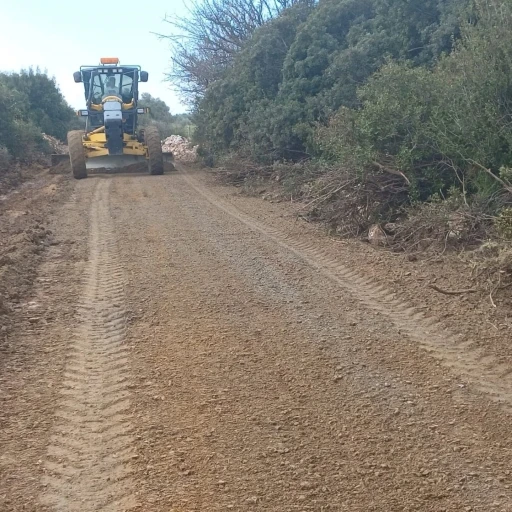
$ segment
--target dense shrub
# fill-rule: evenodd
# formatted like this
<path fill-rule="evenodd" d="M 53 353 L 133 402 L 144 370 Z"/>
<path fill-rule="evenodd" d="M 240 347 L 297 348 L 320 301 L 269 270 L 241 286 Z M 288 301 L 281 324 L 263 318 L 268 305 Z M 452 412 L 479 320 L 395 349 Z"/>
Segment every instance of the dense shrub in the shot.
<path fill-rule="evenodd" d="M 232 67 L 209 85 L 197 108 L 198 140 L 216 152 L 240 151 L 265 164 L 276 159 L 299 160 L 315 155 L 314 128 L 316 122 L 325 123 L 340 107 L 359 108 L 361 104 L 358 88 L 389 59 L 408 62 L 413 66 L 433 67 L 439 55 L 450 51 L 460 32 L 458 14 L 467 0 L 329 0 L 317 3 L 299 2 L 256 30 L 234 59 Z"/>
<path fill-rule="evenodd" d="M 64 141 L 68 130 L 75 120 L 75 113 L 66 102 L 55 81 L 46 74 L 37 70 L 30 69 L 15 73 L 0 73 L 0 145 L 7 149 L 10 155 L 18 159 L 30 160 L 35 155 L 49 150 L 41 135 L 42 131 Z"/>
<path fill-rule="evenodd" d="M 208 84 L 195 110 L 196 139 L 210 165 L 229 154 L 260 164 L 263 175 L 278 162 L 289 162 L 286 178 L 280 181 L 288 195 L 303 195 L 313 205 L 310 213 L 344 233 L 363 234 L 371 223 L 402 223 L 402 230 L 392 234 L 406 247 L 424 245 L 423 238 L 430 240 L 430 247 L 467 246 L 491 233 L 508 239 L 512 198 L 512 4 L 511 0 L 323 0 L 315 2 L 298 2 L 255 30 L 239 49 L 227 68 Z M 305 171 L 312 162 L 319 171 L 311 174 Z M 462 228 L 453 230 L 454 219 L 459 219 Z"/>

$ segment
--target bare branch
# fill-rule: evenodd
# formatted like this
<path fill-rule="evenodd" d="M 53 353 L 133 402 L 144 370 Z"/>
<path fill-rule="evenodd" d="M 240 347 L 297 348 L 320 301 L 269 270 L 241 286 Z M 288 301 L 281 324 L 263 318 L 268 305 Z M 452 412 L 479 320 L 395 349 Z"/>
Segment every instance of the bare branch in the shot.
<path fill-rule="evenodd" d="M 174 82 L 183 95 L 194 101 L 202 97 L 207 87 L 220 78 L 231 63 L 236 53 L 240 51 L 245 43 L 252 35 L 256 29 L 277 16 L 284 10 L 296 4 L 312 4 L 316 0 L 191 0 L 187 7 L 188 15 L 183 17 L 166 17 L 165 21 L 171 26 L 171 34 L 156 34 L 159 38 L 168 40 L 171 45 L 172 72 L 168 74 L 168 79 Z"/>
<path fill-rule="evenodd" d="M 408 185 L 411 185 L 410 181 L 404 173 L 396 169 L 393 169 L 385 166 L 374 160 L 373 164 L 381 170 L 388 173 L 400 176 L 405 180 Z"/>
<path fill-rule="evenodd" d="M 459 295 L 471 293 L 475 293 L 479 290 L 473 288 L 469 289 L 455 290 L 447 290 L 440 288 L 434 284 L 430 284 L 429 287 L 438 292 L 447 295 Z"/>
<path fill-rule="evenodd" d="M 512 193 L 512 185 L 506 182 L 498 176 L 494 174 L 491 170 L 476 162 L 472 160 L 467 160 L 470 164 L 474 165 L 484 171 L 488 174 L 495 180 L 503 186 L 505 190 L 506 190 L 511 193 Z"/>

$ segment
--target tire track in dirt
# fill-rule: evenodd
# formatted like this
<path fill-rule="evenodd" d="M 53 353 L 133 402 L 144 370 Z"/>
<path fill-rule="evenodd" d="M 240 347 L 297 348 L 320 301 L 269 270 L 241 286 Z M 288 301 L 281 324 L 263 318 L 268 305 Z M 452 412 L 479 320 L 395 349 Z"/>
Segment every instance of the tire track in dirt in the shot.
<path fill-rule="evenodd" d="M 363 305 L 376 311 L 389 318 L 400 331 L 416 342 L 445 366 L 482 392 L 486 393 L 492 400 L 501 404 L 507 412 L 512 412 L 512 369 L 473 344 L 471 340 L 462 340 L 435 318 L 427 317 L 424 313 L 404 302 L 398 296 L 372 280 L 361 276 L 356 272 L 342 264 L 330 252 L 316 246 L 313 241 L 300 239 L 263 224 L 217 197 L 182 167 L 180 170 L 185 181 L 213 205 L 243 223 L 251 229 L 260 233 L 269 238 L 283 248 L 293 253 L 315 269 L 350 293 Z"/>
<path fill-rule="evenodd" d="M 128 355 L 124 342 L 126 325 L 124 303 L 123 271 L 116 258 L 117 246 L 109 209 L 109 180 L 98 179 L 90 212 L 89 257 L 83 276 L 83 290 L 77 316 L 78 325 L 69 346 L 68 357 L 53 430 L 44 465 L 43 484 L 46 490 L 41 497 L 42 502 L 56 511 L 68 512 L 89 511 L 126 511 L 136 506 L 130 463 L 135 455 L 129 413 Z"/>

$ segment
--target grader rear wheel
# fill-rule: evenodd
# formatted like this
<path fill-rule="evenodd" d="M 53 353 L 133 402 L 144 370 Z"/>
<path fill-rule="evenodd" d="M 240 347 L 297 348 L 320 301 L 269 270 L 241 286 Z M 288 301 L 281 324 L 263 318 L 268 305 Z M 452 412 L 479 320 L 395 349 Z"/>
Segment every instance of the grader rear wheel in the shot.
<path fill-rule="evenodd" d="M 149 173 L 152 175 L 162 175 L 164 171 L 163 157 L 159 131 L 154 127 L 147 127 L 144 132 L 145 140 L 148 149 L 149 159 L 148 163 L 149 169 Z"/>
<path fill-rule="evenodd" d="M 82 141 L 83 132 L 79 130 L 69 132 L 67 137 L 70 161 L 72 172 L 75 179 L 80 179 L 87 178 L 86 159 Z"/>

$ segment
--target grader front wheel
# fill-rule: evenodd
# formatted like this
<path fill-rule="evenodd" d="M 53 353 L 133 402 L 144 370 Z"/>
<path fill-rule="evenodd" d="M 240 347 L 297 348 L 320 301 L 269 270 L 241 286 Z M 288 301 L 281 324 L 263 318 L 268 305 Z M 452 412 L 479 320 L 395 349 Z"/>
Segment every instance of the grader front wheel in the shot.
<path fill-rule="evenodd" d="M 152 175 L 162 175 L 164 171 L 163 157 L 159 131 L 154 127 L 147 127 L 144 132 L 145 140 L 148 149 L 149 161 L 148 159 L 149 173 Z"/>
<path fill-rule="evenodd" d="M 68 133 L 67 137 L 70 161 L 72 172 L 75 179 L 80 179 L 87 178 L 86 159 L 82 141 L 83 132 L 80 130 L 76 130 Z"/>

